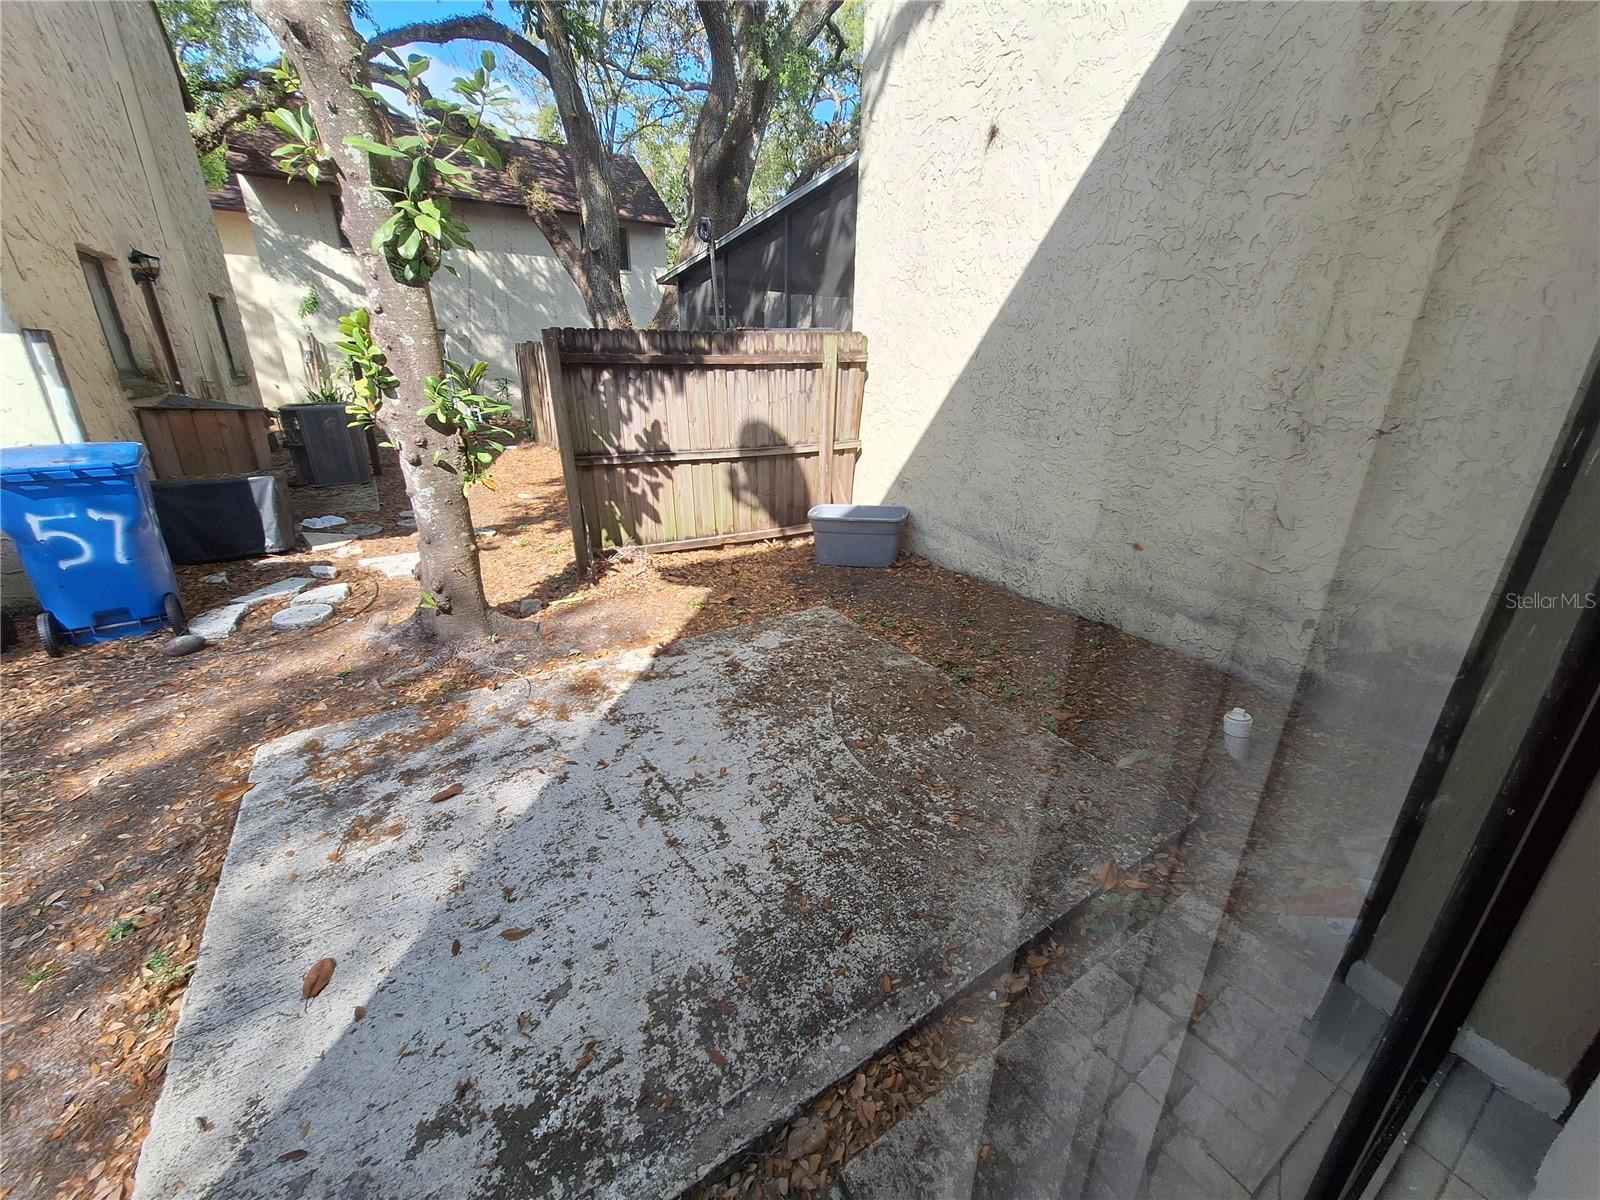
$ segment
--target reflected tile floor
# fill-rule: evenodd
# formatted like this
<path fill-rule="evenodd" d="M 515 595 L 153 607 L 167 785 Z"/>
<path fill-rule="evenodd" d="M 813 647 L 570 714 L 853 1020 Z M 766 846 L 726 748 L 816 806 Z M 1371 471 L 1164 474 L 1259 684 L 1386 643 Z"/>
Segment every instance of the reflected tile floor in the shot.
<path fill-rule="evenodd" d="M 845 1166 L 834 1197 L 851 1200 L 993 1197 L 997 1200 L 1297 1200 L 1304 1195 L 1384 1024 L 1382 1013 L 1342 984 L 1332 984 L 1277 946 L 1242 929 L 1203 900 L 1191 895 L 1114 947 L 1069 990 L 936 1097 Z M 1424 1097 L 1405 1146 L 1379 1191 L 1379 1200 L 1524 1200 L 1559 1125 L 1497 1088 L 1481 1072 L 1452 1056 Z"/>
<path fill-rule="evenodd" d="M 1238 927 L 1207 901 L 1191 894 L 1108 950 L 1074 985 L 950 1087 L 844 1167 L 839 1192 L 853 1200 L 923 1197 L 1128 1198 L 1222 1200 L 1296 1195 L 1317 1161 L 1300 1147 L 1323 1143 L 1348 1099 L 1348 1090 L 1381 1025 L 1381 1014 L 1341 986 L 1333 987 L 1288 952 Z"/>
<path fill-rule="evenodd" d="M 1441 1070 L 1427 1106 L 1379 1194 L 1379 1200 L 1525 1200 L 1532 1192 L 1535 1176 L 1560 1124 L 1499 1088 L 1477 1068 L 1452 1056 Z"/>

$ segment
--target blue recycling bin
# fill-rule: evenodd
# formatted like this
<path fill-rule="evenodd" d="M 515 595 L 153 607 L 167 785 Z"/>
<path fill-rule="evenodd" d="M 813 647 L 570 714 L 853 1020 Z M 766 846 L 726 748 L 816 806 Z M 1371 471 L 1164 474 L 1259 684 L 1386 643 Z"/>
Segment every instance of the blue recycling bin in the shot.
<path fill-rule="evenodd" d="M 146 633 L 168 624 L 179 634 L 186 628 L 174 572 L 155 514 L 148 456 L 140 442 L 113 442 L 0 449 L 0 527 L 14 540 L 24 567 L 44 610 L 39 617 L 40 640 L 49 655 L 59 655 L 64 644 L 83 645 Z"/>

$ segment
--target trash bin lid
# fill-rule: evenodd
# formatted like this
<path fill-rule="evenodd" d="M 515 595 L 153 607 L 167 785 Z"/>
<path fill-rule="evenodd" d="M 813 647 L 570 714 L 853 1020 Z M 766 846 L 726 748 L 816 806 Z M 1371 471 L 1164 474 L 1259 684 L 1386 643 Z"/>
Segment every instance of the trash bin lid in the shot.
<path fill-rule="evenodd" d="M 99 476 L 135 474 L 147 464 L 145 447 L 139 442 L 94 442 L 75 444 L 13 447 L 0 449 L 0 478 L 11 479 L 72 478 L 90 474 Z"/>

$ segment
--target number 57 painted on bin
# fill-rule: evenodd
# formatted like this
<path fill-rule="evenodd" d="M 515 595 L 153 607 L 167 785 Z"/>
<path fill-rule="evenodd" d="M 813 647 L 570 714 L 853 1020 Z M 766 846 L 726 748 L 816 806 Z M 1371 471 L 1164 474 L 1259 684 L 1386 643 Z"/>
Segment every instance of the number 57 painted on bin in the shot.
<path fill-rule="evenodd" d="M 61 559 L 57 565 L 61 570 L 91 562 L 96 556 L 94 547 L 88 539 L 66 530 L 43 528 L 47 522 L 76 520 L 79 515 L 76 511 L 43 516 L 32 513 L 26 514 L 26 520 L 37 541 L 42 543 L 52 539 L 66 539 L 78 545 L 79 551 L 76 557 Z M 90 508 L 82 513 L 91 520 L 108 522 L 113 528 L 113 558 L 119 564 L 127 565 L 129 561 L 126 545 L 127 515 L 120 513 L 108 513 Z"/>

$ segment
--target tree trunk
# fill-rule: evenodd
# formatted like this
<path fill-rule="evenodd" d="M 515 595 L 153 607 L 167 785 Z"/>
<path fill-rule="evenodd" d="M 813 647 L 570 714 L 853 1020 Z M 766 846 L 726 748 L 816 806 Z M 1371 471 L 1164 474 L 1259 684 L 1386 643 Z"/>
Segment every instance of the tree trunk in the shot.
<path fill-rule="evenodd" d="M 779 75 L 787 45 L 810 45 L 842 0 L 803 0 L 786 28 L 772 31 L 773 8 L 763 0 L 734 6 L 715 0 L 698 0 L 696 7 L 705 30 L 711 67 L 708 91 L 696 119 L 690 146 L 687 186 L 687 234 L 680 242 L 673 266 L 706 248 L 696 229 L 700 218 L 710 216 L 715 237 L 725 234 L 743 222 L 748 212 L 749 190 L 759 151 L 779 88 Z M 669 284 L 651 324 L 662 329 L 676 327 L 679 318 L 677 288 Z"/>
<path fill-rule="evenodd" d="M 335 163 L 340 181 L 343 232 L 358 255 L 373 339 L 384 352 L 399 386 L 382 404 L 378 422 L 397 452 L 418 528 L 421 588 L 463 633 L 487 634 L 489 617 L 468 505 L 460 483 L 463 460 L 457 441 L 416 414 L 425 403 L 423 379 L 444 374 L 430 289 L 397 283 L 382 256 L 370 250 L 374 234 L 391 213 L 390 203 L 376 188 L 387 181 L 375 177 L 373 158 L 343 143 L 348 135 L 386 142 L 385 132 L 371 104 L 352 89 L 366 82 L 365 43 L 352 27 L 344 0 L 253 0 L 256 10 L 294 63 L 322 144 Z"/>
<path fill-rule="evenodd" d="M 583 242 L 578 255 L 587 285 L 583 290 L 592 321 L 604 328 L 632 328 L 632 322 L 620 282 L 621 236 L 612 178 L 612 164 L 583 91 L 575 53 L 561 21 L 561 5 L 550 0 L 538 0 L 538 26 L 546 47 L 547 76 L 566 137 L 578 195 Z M 530 201 L 530 214 L 539 217 Z"/>

